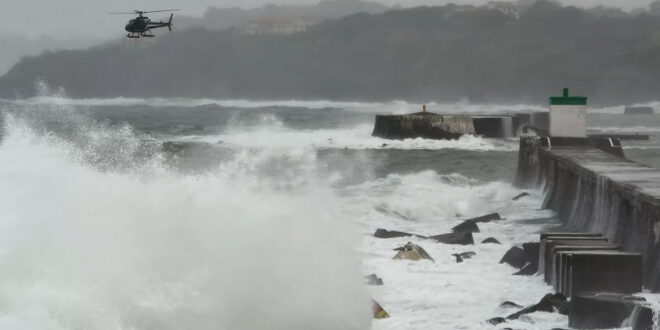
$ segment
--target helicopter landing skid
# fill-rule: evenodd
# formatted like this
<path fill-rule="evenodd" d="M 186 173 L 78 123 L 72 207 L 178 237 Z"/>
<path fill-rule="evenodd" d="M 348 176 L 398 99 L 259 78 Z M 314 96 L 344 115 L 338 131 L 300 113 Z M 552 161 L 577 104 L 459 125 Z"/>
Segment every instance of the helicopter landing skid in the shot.
<path fill-rule="evenodd" d="M 140 36 L 136 34 L 132 33 L 127 34 L 127 37 L 130 38 L 140 38 Z"/>

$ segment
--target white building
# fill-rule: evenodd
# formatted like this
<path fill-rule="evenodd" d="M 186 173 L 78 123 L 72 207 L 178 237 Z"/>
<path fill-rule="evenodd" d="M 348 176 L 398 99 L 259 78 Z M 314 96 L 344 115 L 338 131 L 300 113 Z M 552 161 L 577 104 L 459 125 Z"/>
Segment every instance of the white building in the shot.
<path fill-rule="evenodd" d="M 497 10 L 501 12 L 506 15 L 511 16 L 518 17 L 519 15 L 519 8 L 514 3 L 501 1 L 491 1 L 487 3 L 485 7 L 490 10 Z"/>
<path fill-rule="evenodd" d="M 586 138 L 586 123 L 587 97 L 577 96 L 569 96 L 569 90 L 564 88 L 563 96 L 550 97 L 550 136 L 555 137 L 569 137 Z"/>

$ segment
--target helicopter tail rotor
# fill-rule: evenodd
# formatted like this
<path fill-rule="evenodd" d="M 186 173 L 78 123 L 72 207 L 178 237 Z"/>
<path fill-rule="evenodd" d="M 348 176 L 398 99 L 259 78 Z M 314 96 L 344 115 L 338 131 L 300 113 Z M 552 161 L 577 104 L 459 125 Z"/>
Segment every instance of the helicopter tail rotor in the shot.
<path fill-rule="evenodd" d="M 173 18 L 174 14 L 172 13 L 169 20 L 168 25 L 167 25 L 170 32 L 172 31 L 173 23 Z"/>

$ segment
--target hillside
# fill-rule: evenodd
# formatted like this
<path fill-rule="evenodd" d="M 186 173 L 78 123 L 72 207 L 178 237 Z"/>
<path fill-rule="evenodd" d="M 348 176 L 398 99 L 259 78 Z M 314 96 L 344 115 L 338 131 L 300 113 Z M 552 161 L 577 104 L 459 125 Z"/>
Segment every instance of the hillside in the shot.
<path fill-rule="evenodd" d="M 565 86 L 590 97 L 593 102 L 601 104 L 619 104 L 660 99 L 660 20 L 653 16 L 617 17 L 593 15 L 579 9 L 540 2 L 517 17 L 505 15 L 496 10 L 469 10 L 453 5 L 388 11 L 382 14 L 358 14 L 317 24 L 305 33 L 288 36 L 246 36 L 227 30 L 188 29 L 160 37 L 152 47 L 127 48 L 117 44 L 80 51 L 60 51 L 24 59 L 0 79 L 0 97 L 32 96 L 35 80 L 42 79 L 52 85 L 64 87 L 68 95 L 75 97 L 197 97 L 278 99 L 289 98 L 314 99 L 390 100 L 394 99 L 452 101 L 467 99 L 476 102 L 545 102 L 549 93 L 557 93 Z"/>
<path fill-rule="evenodd" d="M 335 19 L 358 13 L 380 14 L 386 11 L 388 7 L 376 2 L 357 0 L 322 0 L 318 4 L 300 5 L 272 4 L 260 7 L 247 9 L 237 8 L 220 8 L 212 7 L 208 8 L 202 17 L 197 17 L 181 16 L 176 19 L 177 29 L 202 28 L 206 28 L 212 30 L 221 30 L 231 28 L 241 28 L 254 21 L 266 16 L 275 16 L 296 17 L 311 23 L 317 23 L 329 19 Z"/>

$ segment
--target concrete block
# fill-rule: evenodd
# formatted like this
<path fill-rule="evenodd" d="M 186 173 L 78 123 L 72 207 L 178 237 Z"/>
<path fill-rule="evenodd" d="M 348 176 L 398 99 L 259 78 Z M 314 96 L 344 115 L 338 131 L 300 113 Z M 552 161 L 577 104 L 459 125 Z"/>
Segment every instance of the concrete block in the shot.
<path fill-rule="evenodd" d="M 624 294 L 596 292 L 598 293 L 582 293 L 571 298 L 571 305 L 569 315 L 569 327 L 576 329 L 607 329 L 622 328 L 624 321 L 630 317 L 639 303 L 646 301 L 641 297 L 636 297 Z"/>
<path fill-rule="evenodd" d="M 528 268 L 528 272 L 529 271 L 533 270 L 535 274 L 538 270 L 539 260 L 540 247 L 540 243 L 534 242 L 530 242 L 526 243 L 523 243 L 522 246 L 525 253 L 525 257 L 528 263 L 530 264 L 531 268 Z"/>
<path fill-rule="evenodd" d="M 501 244 L 496 238 L 490 237 L 485 239 L 480 243 L 485 244 L 496 244 L 501 245 Z"/>
<path fill-rule="evenodd" d="M 447 244 L 464 245 L 474 245 L 474 240 L 473 236 L 471 232 L 456 232 L 458 233 L 453 233 L 437 235 L 429 237 L 429 239 L 433 239 L 441 243 Z"/>
<path fill-rule="evenodd" d="M 383 229 L 377 229 L 373 236 L 377 238 L 386 238 L 384 239 L 393 238 L 407 237 L 414 236 L 420 236 L 404 232 L 396 231 L 391 231 Z"/>
<path fill-rule="evenodd" d="M 514 267 L 519 269 L 523 267 L 527 262 L 525 253 L 523 249 L 514 246 L 506 252 L 502 258 L 499 263 L 506 263 Z"/>
<path fill-rule="evenodd" d="M 524 188 L 533 188 L 537 186 L 539 177 L 539 170 L 540 166 L 539 161 L 539 151 L 541 144 L 540 137 L 536 136 L 522 135 L 520 139 L 519 153 L 518 158 L 517 173 L 513 183 L 515 187 Z"/>
<path fill-rule="evenodd" d="M 635 307 L 630 318 L 630 324 L 627 324 L 627 326 L 631 326 L 633 330 L 655 330 L 658 328 L 653 324 L 655 324 L 654 319 L 658 320 L 655 315 L 655 314 L 659 312 L 654 310 L 651 305 L 647 304 L 643 304 L 639 303 Z"/>
<path fill-rule="evenodd" d="M 410 242 L 404 246 L 398 249 L 398 253 L 392 259 L 399 260 L 409 260 L 418 261 L 424 259 L 430 260 L 434 262 L 434 260 L 422 247 Z"/>
<path fill-rule="evenodd" d="M 552 256 L 549 252 L 552 247 L 559 245 L 581 245 L 585 246 L 590 245 L 603 245 L 607 244 L 607 238 L 599 237 L 585 237 L 575 236 L 571 237 L 565 236 L 555 236 L 551 237 L 547 237 L 542 239 L 540 243 L 539 254 L 539 271 L 544 274 L 544 278 L 548 284 L 551 273 L 550 272 L 549 266 L 552 260 Z"/>
<path fill-rule="evenodd" d="M 468 220 L 477 223 L 487 223 L 493 221 L 503 220 L 500 215 L 499 213 L 492 213 L 490 214 L 470 219 Z"/>
<path fill-rule="evenodd" d="M 372 310 L 374 319 L 382 319 L 389 318 L 390 316 L 377 301 L 372 301 Z"/>
<path fill-rule="evenodd" d="M 567 296 L 573 296 L 585 292 L 608 292 L 629 294 L 642 292 L 642 258 L 641 254 L 620 252 L 616 251 L 577 251 L 575 252 L 567 252 L 565 263 L 561 267 L 566 268 L 565 285 Z"/>
<path fill-rule="evenodd" d="M 545 232 L 540 234 L 540 240 L 551 237 L 602 237 L 602 234 L 598 233 L 575 232 Z"/>
<path fill-rule="evenodd" d="M 570 252 L 581 251 L 621 251 L 620 246 L 608 244 L 610 245 L 592 246 L 557 246 L 553 248 L 552 277 L 550 283 L 555 288 L 556 292 L 562 293 L 566 294 L 565 283 L 566 273 L 563 265 L 566 261 L 566 257 Z"/>
<path fill-rule="evenodd" d="M 472 220 L 467 220 L 462 223 L 452 228 L 453 233 L 454 232 L 467 232 L 478 233 L 481 231 L 480 230 L 477 224 Z"/>

